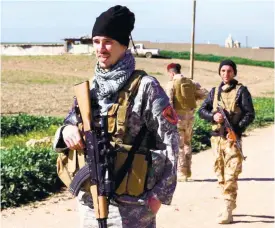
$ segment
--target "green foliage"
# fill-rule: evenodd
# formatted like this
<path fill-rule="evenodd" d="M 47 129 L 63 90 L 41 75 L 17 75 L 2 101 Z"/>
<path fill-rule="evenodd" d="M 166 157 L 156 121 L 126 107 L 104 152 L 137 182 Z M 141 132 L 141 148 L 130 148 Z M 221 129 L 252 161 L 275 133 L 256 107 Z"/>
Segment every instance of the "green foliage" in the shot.
<path fill-rule="evenodd" d="M 253 104 L 255 109 L 256 115 L 254 122 L 249 127 L 249 129 L 257 128 L 258 127 L 262 127 L 274 122 L 274 98 L 254 98 L 253 100 Z"/>
<path fill-rule="evenodd" d="M 201 120 L 196 112 L 195 118 L 195 122 L 193 128 L 192 147 L 192 151 L 195 152 L 199 152 L 199 151 L 207 149 L 210 145 L 210 139 L 211 125 L 205 121 Z"/>
<path fill-rule="evenodd" d="M 218 56 L 210 54 L 199 54 L 195 53 L 194 55 L 194 59 L 199 61 L 218 62 L 219 62 L 225 59 L 231 59 L 237 64 L 247 65 L 265 67 L 270 68 L 274 68 L 274 61 L 261 61 L 243 58 L 237 57 L 232 57 Z M 190 52 L 183 52 L 165 51 L 160 51 L 160 55 L 164 57 L 167 57 L 177 59 L 185 59 L 189 60 L 190 58 Z"/>
<path fill-rule="evenodd" d="M 162 73 L 158 72 L 148 72 L 149 75 L 164 75 Z"/>
<path fill-rule="evenodd" d="M 2 116 L 1 119 L 2 124 L 1 128 L 2 140 L 2 145 L 9 148 L 2 149 L 0 157 L 2 165 L 1 176 L 1 187 L 2 199 L 1 204 L 2 208 L 19 205 L 31 201 L 40 199 L 54 192 L 59 190 L 62 184 L 57 176 L 56 169 L 56 161 L 57 155 L 51 148 L 27 148 L 23 146 L 31 137 L 37 139 L 46 136 L 53 135 L 57 127 L 62 124 L 62 119 L 54 117 L 44 117 L 32 116 L 24 114 L 14 116 Z M 274 121 L 274 102 L 273 98 L 254 98 L 253 101 L 256 113 L 255 121 L 248 129 L 264 126 Z M 200 119 L 196 112 L 193 130 L 192 147 L 194 152 L 198 152 L 207 149 L 210 145 L 210 139 L 211 125 L 205 121 Z M 12 147 L 12 145 L 21 145 L 21 147 Z"/>
<path fill-rule="evenodd" d="M 61 125 L 62 123 L 62 118 L 53 117 L 33 116 L 25 114 L 18 114 L 20 115 L 8 116 L 1 116 L 1 136 L 3 137 L 11 135 L 22 134 L 24 134 L 31 131 L 40 130 L 49 128 L 52 125 Z"/>
<path fill-rule="evenodd" d="M 13 147 L 14 145 L 18 146 L 22 146 L 24 147 L 27 141 L 28 141 L 31 139 L 35 139 L 37 140 L 43 138 L 43 137 L 52 136 L 54 135 L 58 127 L 57 125 L 51 125 L 49 128 L 37 131 L 32 131 L 25 134 L 14 135 L 10 135 L 6 137 L 1 138 L 1 146 L 7 148 Z"/>
<path fill-rule="evenodd" d="M 53 136 L 57 128 L 62 122 L 62 118 L 50 117 L 33 116 L 25 114 L 20 114 L 18 115 L 1 117 L 1 133 L 3 137 L 1 139 L 1 145 L 3 148 L 0 155 L 2 168 L 1 169 L 1 195 L 2 193 L 1 205 L 3 208 L 13 206 L 17 206 L 25 203 L 43 198 L 60 189 L 61 183 L 56 173 L 56 162 L 57 154 L 50 148 L 35 147 L 33 148 L 26 148 L 25 143 L 30 139 L 39 139 L 48 136 Z"/>
<path fill-rule="evenodd" d="M 1 172 L 1 207 L 4 208 L 12 206 L 16 206 L 32 201 L 40 199 L 60 189 L 61 183 L 56 174 L 56 162 L 57 154 L 52 149 L 42 148 L 33 148 L 15 147 L 11 149 L 2 149 L 0 156 L 2 165 Z"/>

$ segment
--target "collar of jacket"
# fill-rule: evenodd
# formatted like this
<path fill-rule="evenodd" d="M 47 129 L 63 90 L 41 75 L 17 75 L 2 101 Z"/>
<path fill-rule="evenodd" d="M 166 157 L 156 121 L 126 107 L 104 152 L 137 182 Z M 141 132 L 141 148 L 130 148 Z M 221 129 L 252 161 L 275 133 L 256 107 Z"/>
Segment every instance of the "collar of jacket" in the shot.
<path fill-rule="evenodd" d="M 219 87 L 219 90 L 228 93 L 226 92 L 230 92 L 232 89 L 236 88 L 236 86 L 238 83 L 238 81 L 234 79 L 232 80 L 231 80 L 229 84 L 226 84 L 223 82 L 222 81 Z"/>
<path fill-rule="evenodd" d="M 173 79 L 180 79 L 185 77 L 181 74 L 175 74 L 173 77 Z"/>

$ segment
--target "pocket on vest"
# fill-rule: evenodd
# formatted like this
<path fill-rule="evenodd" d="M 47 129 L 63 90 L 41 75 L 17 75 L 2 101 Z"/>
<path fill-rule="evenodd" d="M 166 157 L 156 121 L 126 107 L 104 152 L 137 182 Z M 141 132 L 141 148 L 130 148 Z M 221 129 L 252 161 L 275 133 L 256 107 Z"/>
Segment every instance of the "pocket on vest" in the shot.
<path fill-rule="evenodd" d="M 108 133 L 113 134 L 115 130 L 116 124 L 116 113 L 119 107 L 119 105 L 118 104 L 114 104 L 110 109 L 108 112 Z"/>
<path fill-rule="evenodd" d="M 196 108 L 195 92 L 193 87 L 189 84 L 186 83 L 185 85 L 184 82 L 181 86 L 181 94 L 183 98 L 183 104 L 181 104 L 185 107 L 183 108 Z"/>
<path fill-rule="evenodd" d="M 135 154 L 134 157 L 131 168 L 128 171 L 120 185 L 116 191 L 117 195 L 127 194 L 131 196 L 138 196 L 144 192 L 145 185 L 148 166 L 148 162 L 146 159 L 146 155 L 142 154 Z M 117 152 L 117 156 L 115 164 L 115 173 L 119 170 L 124 163 L 128 155 L 127 153 L 119 152 Z"/>
<path fill-rule="evenodd" d="M 67 154 L 61 153 L 58 155 L 57 162 L 57 175 L 66 186 L 69 187 L 76 172 L 85 165 L 85 160 L 84 151 L 82 150 L 77 151 L 75 150 L 69 150 Z"/>
<path fill-rule="evenodd" d="M 189 86 L 184 85 L 186 84 L 182 84 L 181 87 L 181 93 L 184 98 L 188 99 L 190 95 L 191 95 L 193 91 L 191 87 Z"/>
<path fill-rule="evenodd" d="M 62 153 L 60 153 L 57 159 L 57 172 L 58 176 L 64 184 L 68 187 L 69 187 L 71 182 L 73 178 L 73 173 L 69 171 L 68 162 L 68 156 Z"/>

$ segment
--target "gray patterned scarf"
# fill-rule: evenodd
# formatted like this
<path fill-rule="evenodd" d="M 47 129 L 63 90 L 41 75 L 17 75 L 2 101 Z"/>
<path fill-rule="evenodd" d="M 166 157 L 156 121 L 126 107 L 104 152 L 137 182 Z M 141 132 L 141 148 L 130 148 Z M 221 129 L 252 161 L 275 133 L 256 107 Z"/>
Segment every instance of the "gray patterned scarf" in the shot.
<path fill-rule="evenodd" d="M 103 99 L 103 98 L 112 96 L 114 94 L 122 88 L 131 75 L 132 73 L 135 69 L 135 60 L 133 56 L 130 51 L 127 51 L 124 57 L 120 60 L 115 65 L 111 67 L 110 71 L 106 71 L 99 66 L 98 62 L 95 69 L 95 73 L 94 82 L 96 91 L 99 99 Z"/>
<path fill-rule="evenodd" d="M 95 76 L 93 82 L 93 89 L 94 87 L 93 97 L 97 99 L 99 104 L 102 108 L 101 112 L 102 111 L 104 114 L 115 101 L 117 97 L 117 93 L 126 83 L 135 69 L 135 60 L 133 56 L 130 51 L 127 51 L 124 57 L 118 61 L 115 65 L 113 65 L 109 71 L 106 71 L 99 66 L 98 62 L 95 69 Z"/>

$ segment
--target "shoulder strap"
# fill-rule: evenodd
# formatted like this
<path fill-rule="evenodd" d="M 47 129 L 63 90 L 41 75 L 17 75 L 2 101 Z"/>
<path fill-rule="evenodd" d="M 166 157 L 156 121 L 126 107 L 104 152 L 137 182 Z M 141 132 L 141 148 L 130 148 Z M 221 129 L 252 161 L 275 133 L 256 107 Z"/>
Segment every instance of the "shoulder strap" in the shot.
<path fill-rule="evenodd" d="M 143 76 L 147 75 L 148 74 L 144 71 L 140 70 L 135 70 L 127 85 L 122 89 L 130 95 L 127 98 L 123 96 L 118 99 L 122 98 L 127 99 L 126 103 L 121 100 L 118 103 L 122 106 L 118 109 L 117 118 L 118 118 L 117 122 L 118 122 L 117 127 L 124 127 L 125 122 L 122 123 L 121 119 L 126 119 L 126 109 L 124 113 L 122 113 L 122 109 L 123 110 L 130 106 L 133 102 L 136 95 Z M 115 187 L 115 191 L 119 187 L 125 176 L 129 170 L 132 165 L 132 163 L 134 159 L 134 155 L 140 146 L 141 143 L 144 135 L 145 134 L 147 129 L 145 125 L 143 125 L 135 139 L 132 147 L 128 153 L 126 160 L 122 166 L 119 170 L 116 176 Z M 123 126 L 118 126 L 120 125 L 119 122 Z"/>
<path fill-rule="evenodd" d="M 217 110 L 216 111 L 217 107 L 217 106 L 219 102 L 220 102 L 218 98 L 219 94 L 219 86 L 215 86 L 217 87 L 214 87 L 213 98 L 213 102 L 212 107 L 213 105 L 213 110 L 211 111 L 216 112 Z"/>
<path fill-rule="evenodd" d="M 129 80 L 124 87 L 120 90 L 119 95 L 119 99 L 118 101 L 119 105 L 122 105 L 129 102 L 133 102 L 132 101 L 136 95 L 142 78 L 144 76 L 148 74 L 145 71 L 141 70 L 135 70 Z"/>
<path fill-rule="evenodd" d="M 126 123 L 127 119 L 128 109 L 132 104 L 137 93 L 143 76 L 147 75 L 145 71 L 137 70 L 135 70 L 129 80 L 119 93 L 119 95 L 116 112 L 116 131 L 114 135 L 114 141 L 118 142 L 122 142 L 122 140 L 124 136 L 126 128 Z"/>
<path fill-rule="evenodd" d="M 144 76 L 148 74 L 144 71 L 140 70 L 135 70 L 134 74 L 137 74 L 138 76 L 136 82 L 135 80 L 135 84 L 133 84 L 133 86 L 130 91 L 130 95 L 128 100 L 130 104 L 131 102 L 132 104 L 132 102 L 134 99 L 138 91 L 139 85 L 140 87 L 141 80 L 143 77 Z"/>

